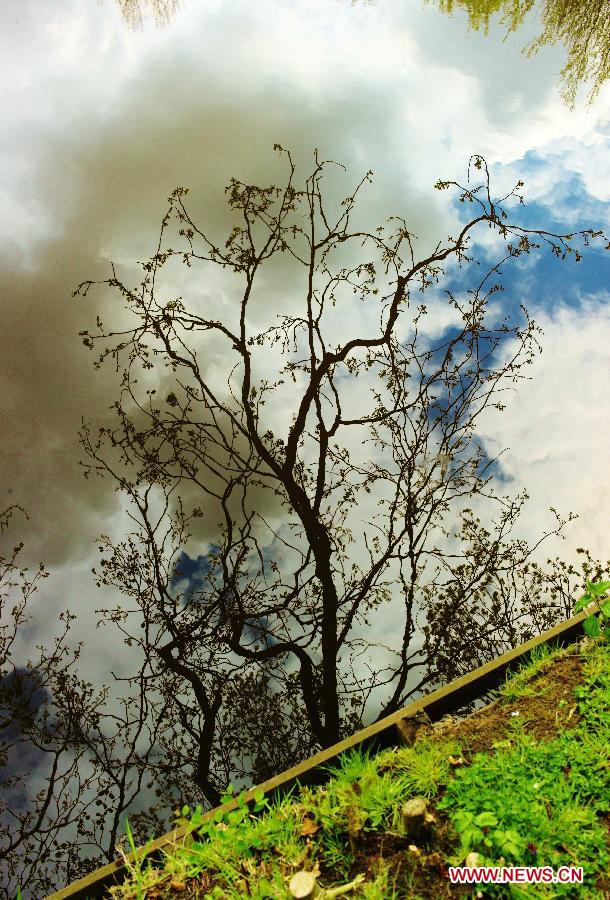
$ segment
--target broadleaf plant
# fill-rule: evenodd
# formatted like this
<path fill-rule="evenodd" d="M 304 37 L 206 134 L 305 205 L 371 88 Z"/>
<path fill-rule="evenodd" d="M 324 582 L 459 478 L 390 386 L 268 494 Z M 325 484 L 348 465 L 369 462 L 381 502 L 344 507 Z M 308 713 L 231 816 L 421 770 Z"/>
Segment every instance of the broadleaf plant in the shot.
<path fill-rule="evenodd" d="M 584 622 L 583 627 L 586 634 L 593 638 L 603 635 L 610 642 L 610 598 L 605 597 L 606 592 L 610 589 L 610 581 L 605 581 L 595 584 L 586 580 L 586 592 L 577 600 L 573 612 L 578 613 L 592 603 L 597 603 L 600 616 L 591 616 Z M 606 602 L 600 603 L 601 598 Z"/>

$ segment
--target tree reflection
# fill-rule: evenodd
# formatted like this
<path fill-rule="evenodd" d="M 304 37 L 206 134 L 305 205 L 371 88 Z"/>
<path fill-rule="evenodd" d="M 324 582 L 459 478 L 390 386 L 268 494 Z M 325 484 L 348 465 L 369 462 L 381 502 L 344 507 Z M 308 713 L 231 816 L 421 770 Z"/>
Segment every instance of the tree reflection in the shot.
<path fill-rule="evenodd" d="M 178 10 L 180 6 L 180 0 L 115 0 L 118 6 L 122 17 L 131 29 L 142 29 L 146 12 L 151 12 L 153 14 L 156 24 L 160 26 L 167 25 Z"/>
<path fill-rule="evenodd" d="M 568 59 L 561 71 L 560 95 L 570 108 L 574 109 L 578 87 L 585 81 L 590 81 L 589 106 L 594 102 L 602 85 L 610 76 L 610 17 L 608 13 L 608 0 L 542 0 L 543 33 L 523 49 L 527 57 L 535 53 L 544 45 L 563 42 L 568 54 Z M 523 22 L 526 15 L 534 6 L 536 0 L 438 0 L 440 10 L 451 14 L 455 6 L 462 8 L 468 12 L 470 26 L 476 30 L 483 28 L 487 35 L 491 16 L 500 11 L 504 12 L 500 23 L 508 26 L 509 33 L 515 31 Z"/>

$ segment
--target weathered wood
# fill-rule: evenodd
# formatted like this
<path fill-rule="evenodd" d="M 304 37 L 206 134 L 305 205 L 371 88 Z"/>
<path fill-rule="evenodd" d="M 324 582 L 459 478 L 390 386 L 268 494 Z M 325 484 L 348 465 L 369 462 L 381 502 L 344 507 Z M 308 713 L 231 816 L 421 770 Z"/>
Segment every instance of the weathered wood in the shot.
<path fill-rule="evenodd" d="M 304 898 L 318 898 L 321 892 L 313 872 L 301 871 L 293 875 L 289 883 L 289 890 L 291 897 L 301 900 Z"/>
<path fill-rule="evenodd" d="M 401 817 L 402 825 L 405 835 L 409 837 L 415 837 L 419 835 L 423 829 L 426 823 L 426 814 L 428 810 L 427 801 L 421 797 L 414 797 L 405 802 L 401 809 Z"/>

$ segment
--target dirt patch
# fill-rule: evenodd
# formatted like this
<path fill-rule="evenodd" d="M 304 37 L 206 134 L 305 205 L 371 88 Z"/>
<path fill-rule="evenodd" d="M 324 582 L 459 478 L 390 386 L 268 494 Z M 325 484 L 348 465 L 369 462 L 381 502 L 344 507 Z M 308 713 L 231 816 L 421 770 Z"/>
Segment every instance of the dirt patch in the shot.
<path fill-rule="evenodd" d="M 572 695 L 573 689 L 583 682 L 582 660 L 578 654 L 570 654 L 555 660 L 551 667 L 535 676 L 528 684 L 536 693 L 532 696 L 527 696 L 508 701 L 501 697 L 481 709 L 460 720 L 447 716 L 430 726 L 424 725 L 418 730 L 417 741 L 427 735 L 441 736 L 445 739 L 453 738 L 463 745 L 464 750 L 472 754 L 480 752 L 493 752 L 493 744 L 505 738 L 516 713 L 524 723 L 526 732 L 539 741 L 551 741 L 560 734 L 576 727 L 580 720 L 576 703 Z"/>

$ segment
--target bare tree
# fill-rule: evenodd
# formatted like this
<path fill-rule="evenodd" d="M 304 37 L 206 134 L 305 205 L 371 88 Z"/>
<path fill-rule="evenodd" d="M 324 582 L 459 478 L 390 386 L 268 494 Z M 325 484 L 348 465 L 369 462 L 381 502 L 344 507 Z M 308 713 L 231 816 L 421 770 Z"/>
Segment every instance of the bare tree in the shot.
<path fill-rule="evenodd" d="M 538 328 L 521 305 L 526 325 L 486 327 L 487 301 L 501 287 L 488 281 L 504 262 L 546 244 L 556 256 L 582 258 L 571 244 L 604 236 L 591 230 L 562 235 L 510 224 L 503 204 L 519 193 L 492 200 L 487 163 L 477 155 L 469 163 L 485 176 L 478 188 L 438 181 L 438 190 L 456 186 L 477 215 L 426 257 L 416 262 L 412 235 L 401 218 L 374 232 L 349 229 L 356 201 L 369 172 L 333 215 L 323 199 L 322 182 L 328 163 L 318 160 L 303 189 L 295 188 L 292 157 L 276 145 L 289 164 L 286 187 L 247 185 L 233 178 L 228 188 L 230 207 L 240 218 L 223 244 L 202 231 L 187 212 L 184 187 L 173 191 L 156 251 L 138 291 L 124 286 L 115 273 L 105 283 L 119 291 L 137 321 L 133 329 L 106 333 L 98 317 L 97 333 L 80 333 L 90 348 L 103 339 L 120 337 L 119 343 L 105 347 L 95 366 L 111 357 L 124 374 L 116 427 L 100 427 L 96 439 L 85 421 L 80 437 L 88 457 L 84 473 L 110 474 L 131 502 L 137 531 L 117 547 L 103 537 L 110 558 L 103 559 L 99 583 L 115 585 L 135 602 L 128 611 L 106 610 L 149 666 L 148 676 L 176 729 L 164 747 L 174 783 L 186 772 L 208 802 L 215 804 L 230 772 L 269 774 L 353 732 L 371 713 L 364 708 L 375 689 L 387 692 L 372 714 L 379 718 L 401 708 L 411 697 L 490 658 L 565 615 L 571 601 L 555 603 L 519 591 L 515 582 L 541 541 L 564 528 L 563 519 L 531 549 L 522 542 L 503 542 L 525 498 L 499 498 L 492 492 L 490 466 L 474 436 L 476 418 L 496 397 L 505 381 L 523 379 L 519 369 L 533 359 Z M 471 234 L 484 224 L 503 240 L 507 253 L 462 300 L 445 291 L 462 324 L 454 336 L 419 351 L 424 303 L 416 308 L 409 339 L 397 337 L 414 291 L 425 292 L 442 278 L 445 263 L 473 263 L 467 252 Z M 190 311 L 180 298 L 160 303 L 155 295 L 163 267 L 174 258 L 209 271 L 221 266 L 242 282 L 240 297 L 224 322 L 206 310 Z M 258 330 L 251 323 L 262 314 L 259 285 L 262 270 L 278 255 L 290 258 L 292 285 L 303 284 L 302 309 Z M 218 518 L 206 572 L 195 590 L 177 591 L 178 556 L 198 518 L 214 524 Z M 354 636 L 385 603 L 402 598 L 395 648 Z M 203 349 L 194 347 L 194 335 L 225 344 L 227 365 L 224 391 L 215 384 Z M 494 538 L 462 504 L 475 496 L 485 496 L 503 510 Z M 461 555 L 435 545 L 448 511 L 463 519 Z M 169 369 L 159 401 L 156 386 L 140 394 L 138 370 L 154 370 L 157 358 Z M 516 354 L 501 368 L 493 368 L 493 355 L 502 337 L 517 340 Z M 278 348 L 284 361 L 273 381 L 261 375 L 261 361 Z M 177 218 L 187 249 L 163 248 L 171 218 Z M 354 299 L 377 311 L 378 325 L 359 328 Z M 372 648 L 398 660 L 380 671 L 369 669 Z M 344 335 L 353 323 L 354 335 L 345 340 L 327 324 L 338 307 Z M 284 432 L 280 437 L 270 425 L 283 395 Z M 354 241 L 368 249 L 370 259 L 349 262 Z M 359 654 L 370 672 L 357 679 L 355 661 Z M 271 498 L 277 504 L 276 518 L 263 514 Z M 362 460 L 355 451 L 367 442 L 372 451 Z M 85 295 L 96 282 L 86 281 L 74 293 Z M 140 622 L 135 632 L 126 622 L 133 615 Z M 367 497 L 375 498 L 375 511 L 366 510 Z"/>
<path fill-rule="evenodd" d="M 100 864 L 100 859 L 114 859 L 125 812 L 145 785 L 144 775 L 150 750 L 134 755 L 136 744 L 148 726 L 144 693 L 124 699 L 122 711 L 111 713 L 105 706 L 108 696 L 107 687 L 95 694 L 94 687 L 75 672 L 83 644 L 71 645 L 69 634 L 76 615 L 68 610 L 59 614 L 60 632 L 49 647 L 37 646 L 38 659 L 19 663 L 16 646 L 18 635 L 28 637 L 33 617 L 25 612 L 42 579 L 49 575 L 42 564 L 33 576 L 16 564 L 24 543 L 15 546 L 10 558 L 0 557 L 0 798 L 0 898 L 13 900 L 19 887 L 24 898 L 38 898 L 83 875 Z M 0 531 L 6 531 L 15 512 L 23 508 L 15 504 L 0 512 Z M 150 814 L 145 818 L 159 827 L 163 819 Z M 155 734 L 148 734 L 148 749 L 155 746 Z M 138 836 L 143 829 L 136 817 Z"/>
<path fill-rule="evenodd" d="M 36 662 L 28 661 L 26 665 L 15 665 L 14 650 L 19 632 L 28 626 L 31 616 L 26 615 L 26 606 L 42 580 L 49 576 L 42 565 L 32 578 L 25 569 L 18 569 L 17 558 L 23 547 L 22 542 L 14 547 L 10 558 L 0 557 L 0 748 L 2 812 L 0 816 L 0 860 L 5 879 L 0 888 L 6 898 L 15 896 L 17 885 L 30 885 L 35 892 L 46 887 L 54 865 L 71 878 L 75 868 L 66 863 L 68 846 L 60 842 L 58 836 L 77 819 L 83 807 L 67 787 L 87 788 L 86 780 L 79 777 L 78 760 L 68 750 L 68 742 L 49 712 L 50 686 L 59 675 L 68 676 L 81 648 L 69 650 L 65 644 L 71 621 L 70 613 L 63 616 L 63 630 L 49 652 L 38 646 L 40 654 Z M 28 514 L 15 503 L 0 514 L 0 531 L 6 531 L 16 510 Z M 32 798 L 32 784 L 39 781 L 40 787 Z M 49 858 L 52 848 L 58 855 L 54 864 Z M 16 593 L 15 604 L 8 608 L 9 598 Z"/>

